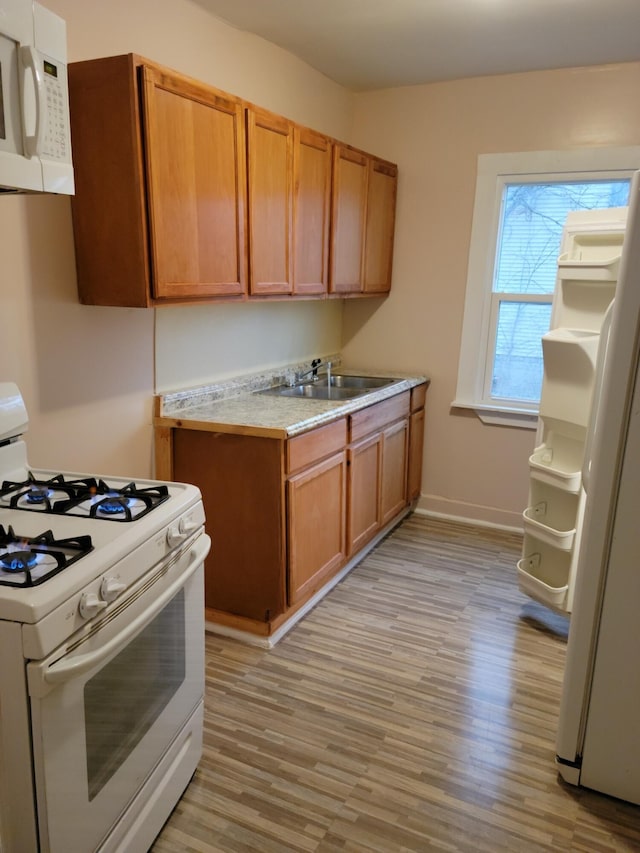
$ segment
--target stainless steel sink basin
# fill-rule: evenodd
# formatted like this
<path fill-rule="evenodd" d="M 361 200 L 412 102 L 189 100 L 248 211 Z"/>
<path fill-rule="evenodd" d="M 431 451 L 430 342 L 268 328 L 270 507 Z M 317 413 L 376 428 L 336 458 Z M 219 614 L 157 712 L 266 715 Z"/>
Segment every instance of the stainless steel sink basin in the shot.
<path fill-rule="evenodd" d="M 321 376 L 316 380 L 303 383 L 292 386 L 278 386 L 255 392 L 261 394 L 285 397 L 292 397 L 329 400 L 344 400 L 363 395 L 373 390 L 394 383 L 395 379 L 379 377 L 375 377 L 332 375 L 329 384 L 327 376 Z"/>
<path fill-rule="evenodd" d="M 330 385 L 336 388 L 348 388 L 368 390 L 379 388 L 391 384 L 397 380 L 385 377 L 360 376 L 350 375 L 332 375 Z M 327 376 L 322 376 L 313 384 L 320 385 L 327 385 Z"/>
<path fill-rule="evenodd" d="M 346 388 L 323 385 L 319 383 L 308 383 L 291 386 L 279 386 L 263 390 L 256 393 L 276 396 L 306 398 L 328 400 L 343 400 L 358 396 L 367 392 L 368 389 L 354 388 Z"/>

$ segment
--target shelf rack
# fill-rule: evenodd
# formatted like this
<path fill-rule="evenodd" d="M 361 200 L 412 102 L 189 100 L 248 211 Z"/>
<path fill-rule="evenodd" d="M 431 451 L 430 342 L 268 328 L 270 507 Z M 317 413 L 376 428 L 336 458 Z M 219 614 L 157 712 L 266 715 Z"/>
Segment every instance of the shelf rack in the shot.
<path fill-rule="evenodd" d="M 569 247 L 559 257 L 550 331 L 542 338 L 544 372 L 536 447 L 529 459 L 530 486 L 528 504 L 522 515 L 524 531 L 522 558 L 517 562 L 518 586 L 528 596 L 561 613 L 571 613 L 585 498 L 582 477 L 585 443 L 591 410 L 601 326 L 606 311 L 614 297 L 625 225 L 620 228 L 605 227 L 601 232 L 594 225 L 581 232 L 575 227 L 567 238 L 568 219 L 562 242 Z M 600 212 L 591 211 L 594 217 Z"/>

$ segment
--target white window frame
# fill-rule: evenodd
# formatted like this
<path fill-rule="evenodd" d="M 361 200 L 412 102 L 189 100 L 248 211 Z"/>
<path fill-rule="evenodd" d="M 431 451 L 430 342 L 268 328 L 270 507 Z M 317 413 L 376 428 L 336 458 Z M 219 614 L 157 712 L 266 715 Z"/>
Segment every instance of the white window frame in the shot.
<path fill-rule="evenodd" d="M 493 293 L 493 281 L 504 187 L 510 183 L 527 183 L 617 180 L 631 177 L 634 171 L 640 169 L 640 146 L 624 147 L 582 148 L 574 150 L 521 152 L 479 155 L 475 198 L 469 254 L 466 294 L 456 396 L 452 408 L 473 409 L 484 423 L 536 429 L 538 410 L 538 403 L 517 405 L 508 400 L 501 401 L 486 396 L 485 389 L 491 387 L 487 372 L 492 370 L 495 330 L 500 303 L 509 301 L 550 303 L 552 297 L 548 294 L 529 294 Z"/>

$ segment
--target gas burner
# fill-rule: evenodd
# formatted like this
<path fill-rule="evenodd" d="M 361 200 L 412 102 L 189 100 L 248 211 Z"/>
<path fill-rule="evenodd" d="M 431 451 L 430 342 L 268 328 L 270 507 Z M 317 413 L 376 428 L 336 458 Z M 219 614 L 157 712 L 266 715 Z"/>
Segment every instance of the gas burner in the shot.
<path fill-rule="evenodd" d="M 0 507 L 56 514 L 63 514 L 125 522 L 135 521 L 145 515 L 170 497 L 168 487 L 162 484 L 151 487 L 138 487 L 134 482 L 118 487 L 91 477 L 67 480 L 60 473 L 49 479 L 37 479 L 30 473 L 25 481 L 20 482 L 4 481 L 0 490 Z"/>
<path fill-rule="evenodd" d="M 27 491 L 25 497 L 26 502 L 32 504 L 40 504 L 49 499 L 55 493 L 46 485 L 32 485 Z"/>
<path fill-rule="evenodd" d="M 130 501 L 126 498 L 115 494 L 108 496 L 96 504 L 98 511 L 107 514 L 125 513 L 128 508 Z"/>
<path fill-rule="evenodd" d="M 0 585 L 15 587 L 29 587 L 41 584 L 93 550 L 91 537 L 86 535 L 73 538 L 55 540 L 51 529 L 35 537 L 17 536 L 11 526 L 6 529 L 0 524 Z"/>
<path fill-rule="evenodd" d="M 31 551 L 10 551 L 0 555 L 0 568 L 5 571 L 16 572 L 24 572 L 29 570 L 37 564 L 38 560 L 38 555 Z"/>

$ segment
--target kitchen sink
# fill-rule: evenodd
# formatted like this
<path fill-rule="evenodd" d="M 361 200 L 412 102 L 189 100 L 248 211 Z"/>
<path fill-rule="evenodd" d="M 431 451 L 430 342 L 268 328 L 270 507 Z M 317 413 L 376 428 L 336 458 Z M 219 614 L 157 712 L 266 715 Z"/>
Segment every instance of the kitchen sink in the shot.
<path fill-rule="evenodd" d="M 369 390 L 379 388 L 391 384 L 398 380 L 390 378 L 366 376 L 344 375 L 331 375 L 330 382 L 330 388 L 358 389 Z M 322 376 L 313 384 L 328 386 L 328 377 Z"/>
<path fill-rule="evenodd" d="M 347 388 L 324 385 L 319 383 L 308 383 L 291 386 L 281 386 L 273 387 L 256 393 L 274 396 L 304 398 L 328 400 L 343 400 L 358 396 L 365 393 L 371 389 L 353 388 Z"/>
<path fill-rule="evenodd" d="M 275 396 L 305 398 L 327 400 L 344 400 L 363 395 L 375 389 L 391 384 L 398 380 L 381 377 L 375 377 L 332 375 L 329 382 L 328 377 L 322 376 L 315 380 L 291 386 L 282 385 L 262 390 L 255 393 Z"/>

